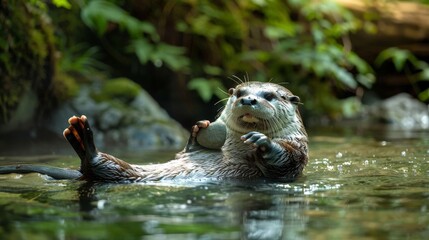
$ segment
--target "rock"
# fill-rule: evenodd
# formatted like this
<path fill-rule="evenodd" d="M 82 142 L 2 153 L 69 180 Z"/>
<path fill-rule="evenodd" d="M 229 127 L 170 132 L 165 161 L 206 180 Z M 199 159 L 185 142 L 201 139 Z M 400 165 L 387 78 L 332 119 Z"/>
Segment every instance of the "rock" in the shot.
<path fill-rule="evenodd" d="M 217 150 L 221 148 L 225 142 L 226 138 L 226 127 L 224 123 L 220 121 L 216 121 L 212 123 L 211 123 L 208 128 L 202 129 L 201 128 L 197 136 L 197 142 L 201 145 L 208 148 Z"/>
<path fill-rule="evenodd" d="M 38 106 L 38 101 L 36 93 L 32 89 L 27 89 L 22 95 L 18 104 L 18 105 L 14 111 L 10 120 L 5 123 L 0 125 L 0 133 L 5 133 L 21 129 L 30 129 L 34 124 L 34 116 L 36 115 L 36 111 Z"/>
<path fill-rule="evenodd" d="M 118 110 L 120 109 L 115 108 L 111 107 L 113 108 L 107 108 L 104 112 L 103 111 L 99 117 L 99 128 L 104 131 L 107 131 L 111 129 L 118 128 L 120 127 L 121 120 L 123 119 L 125 112 Z"/>
<path fill-rule="evenodd" d="M 100 86 L 100 81 L 89 85 L 82 85 L 79 94 L 71 100 L 65 103 L 54 112 L 47 122 L 47 127 L 54 132 L 61 133 L 68 126 L 67 119 L 71 116 L 75 115 L 79 116 L 83 114 L 87 116 L 94 129 L 95 137 L 95 141 L 98 147 L 105 148 L 118 148 L 130 150 L 159 149 L 178 149 L 185 146 L 189 133 L 177 122 L 171 118 L 145 90 L 139 87 L 137 92 L 135 88 L 129 96 L 127 94 L 130 86 L 134 88 L 137 86 L 132 83 L 126 83 L 127 79 L 121 78 L 120 82 L 125 92 L 117 91 L 113 91 L 111 86 L 107 87 Z M 108 94 L 102 91 L 108 89 Z M 118 86 L 118 82 L 112 85 Z"/>
<path fill-rule="evenodd" d="M 402 93 L 389 98 L 384 100 L 374 105 L 367 107 L 365 112 L 369 118 L 373 121 L 385 123 L 389 124 L 397 128 L 402 129 L 411 129 L 415 130 L 422 129 L 429 129 L 429 113 L 428 106 L 414 98 L 410 95 L 406 93 Z"/>
<path fill-rule="evenodd" d="M 1 34 L 0 37 L 0 101 L 0 133 L 5 134 L 22 131 L 33 131 L 40 113 L 51 109 L 49 105 L 57 100 L 52 94 L 52 90 L 55 86 L 54 78 L 57 71 L 58 61 L 57 42 L 55 36 L 55 28 L 48 15 L 48 8 L 36 7 L 37 3 L 24 0 L 18 0 L 0 3 Z M 40 5 L 45 4 L 39 1 Z"/>

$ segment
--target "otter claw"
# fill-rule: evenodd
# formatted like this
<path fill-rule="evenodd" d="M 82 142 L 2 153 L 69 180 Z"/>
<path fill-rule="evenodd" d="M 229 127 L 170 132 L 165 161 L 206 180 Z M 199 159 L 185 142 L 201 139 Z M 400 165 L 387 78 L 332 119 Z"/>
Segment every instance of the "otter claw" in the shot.
<path fill-rule="evenodd" d="M 243 140 L 245 144 L 252 144 L 256 147 L 263 151 L 264 151 L 268 150 L 271 146 L 272 143 L 270 139 L 265 135 L 261 133 L 254 131 L 241 136 L 241 140 Z"/>
<path fill-rule="evenodd" d="M 201 128 L 206 128 L 210 125 L 210 121 L 206 120 L 203 120 L 199 121 L 192 127 L 191 132 L 192 137 L 196 137 L 198 133 Z"/>

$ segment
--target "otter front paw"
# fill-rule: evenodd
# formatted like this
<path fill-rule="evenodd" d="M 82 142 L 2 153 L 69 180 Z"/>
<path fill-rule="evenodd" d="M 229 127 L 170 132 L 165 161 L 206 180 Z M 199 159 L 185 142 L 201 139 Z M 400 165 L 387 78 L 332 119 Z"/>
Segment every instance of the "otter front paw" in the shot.
<path fill-rule="evenodd" d="M 200 130 L 209 128 L 210 122 L 211 121 L 206 120 L 202 120 L 197 122 L 196 123 L 191 129 L 191 133 L 187 144 L 185 148 L 185 152 L 189 152 L 195 150 L 193 149 L 197 149 L 200 145 L 197 141 L 197 136 L 199 136 Z"/>
<path fill-rule="evenodd" d="M 269 151 L 272 149 L 272 144 L 273 146 L 271 139 L 270 139 L 264 134 L 259 132 L 253 131 L 241 136 L 241 140 L 243 140 L 245 144 L 253 144 L 253 146 L 264 152 Z"/>
<path fill-rule="evenodd" d="M 192 128 L 191 131 L 191 135 L 193 138 L 197 137 L 198 133 L 201 130 L 199 129 L 204 129 L 209 127 L 210 123 L 210 121 L 208 120 L 200 120 L 202 121 L 198 121 Z"/>

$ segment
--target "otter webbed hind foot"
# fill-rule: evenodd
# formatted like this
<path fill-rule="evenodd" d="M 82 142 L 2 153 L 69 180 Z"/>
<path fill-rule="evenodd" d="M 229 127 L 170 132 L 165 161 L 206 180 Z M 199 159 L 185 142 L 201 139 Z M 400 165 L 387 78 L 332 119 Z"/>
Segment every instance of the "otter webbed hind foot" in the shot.
<path fill-rule="evenodd" d="M 80 116 L 82 117 L 73 116 L 68 119 L 69 126 L 64 130 L 63 135 L 67 140 L 73 148 L 81 160 L 80 171 L 83 175 L 81 178 L 87 180 L 92 179 L 92 173 L 91 162 L 98 154 L 93 139 L 93 134 L 91 128 L 85 115 Z"/>
<path fill-rule="evenodd" d="M 63 134 L 64 136 L 72 146 L 77 153 L 79 157 L 83 160 L 83 158 L 92 158 L 96 156 L 97 152 L 93 139 L 93 133 L 86 116 L 82 115 L 81 117 L 72 116 L 68 121 L 70 126 L 64 130 Z"/>
<path fill-rule="evenodd" d="M 70 126 L 64 130 L 63 134 L 76 152 L 81 160 L 80 172 L 83 173 L 79 180 L 95 180 L 121 182 L 122 181 L 136 181 L 142 177 L 136 169 L 128 163 L 108 154 L 100 152 L 95 147 L 92 130 L 86 116 L 82 115 L 81 117 L 72 116 L 68 121 Z"/>

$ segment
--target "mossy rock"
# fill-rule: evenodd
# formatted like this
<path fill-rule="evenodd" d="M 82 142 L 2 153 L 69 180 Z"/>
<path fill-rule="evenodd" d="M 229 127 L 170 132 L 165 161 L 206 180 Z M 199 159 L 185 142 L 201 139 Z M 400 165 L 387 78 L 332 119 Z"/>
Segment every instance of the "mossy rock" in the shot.
<path fill-rule="evenodd" d="M 56 50 L 55 43 L 54 28 L 45 9 L 39 8 L 33 1 L 18 0 L 16 1 L 9 1 L 0 8 L 0 33 L 0 72 L 2 72 L 2 79 L 0 82 L 0 88 L 6 91 L 0 91 L 0 130 L 9 130 L 4 126 L 17 117 L 15 116 L 23 98 L 30 91 L 34 92 L 37 96 L 37 101 L 35 114 L 39 114 L 48 107 L 53 102 L 50 90 L 47 86 L 51 86 L 53 77 L 56 71 L 56 59 L 55 54 Z M 35 116 L 29 116 L 30 119 Z"/>
<path fill-rule="evenodd" d="M 120 101 L 124 103 L 129 103 L 133 101 L 138 95 L 142 89 L 138 84 L 127 78 L 118 78 L 112 79 L 104 82 L 100 90 L 91 94 L 91 96 L 95 101 L 99 102 L 116 100 Z"/>
<path fill-rule="evenodd" d="M 75 78 L 65 73 L 60 72 L 56 74 L 55 78 L 53 78 L 53 89 L 54 89 L 52 94 L 54 98 L 61 102 L 63 102 L 70 99 L 74 97 L 78 94 L 79 90 L 79 86 Z"/>

